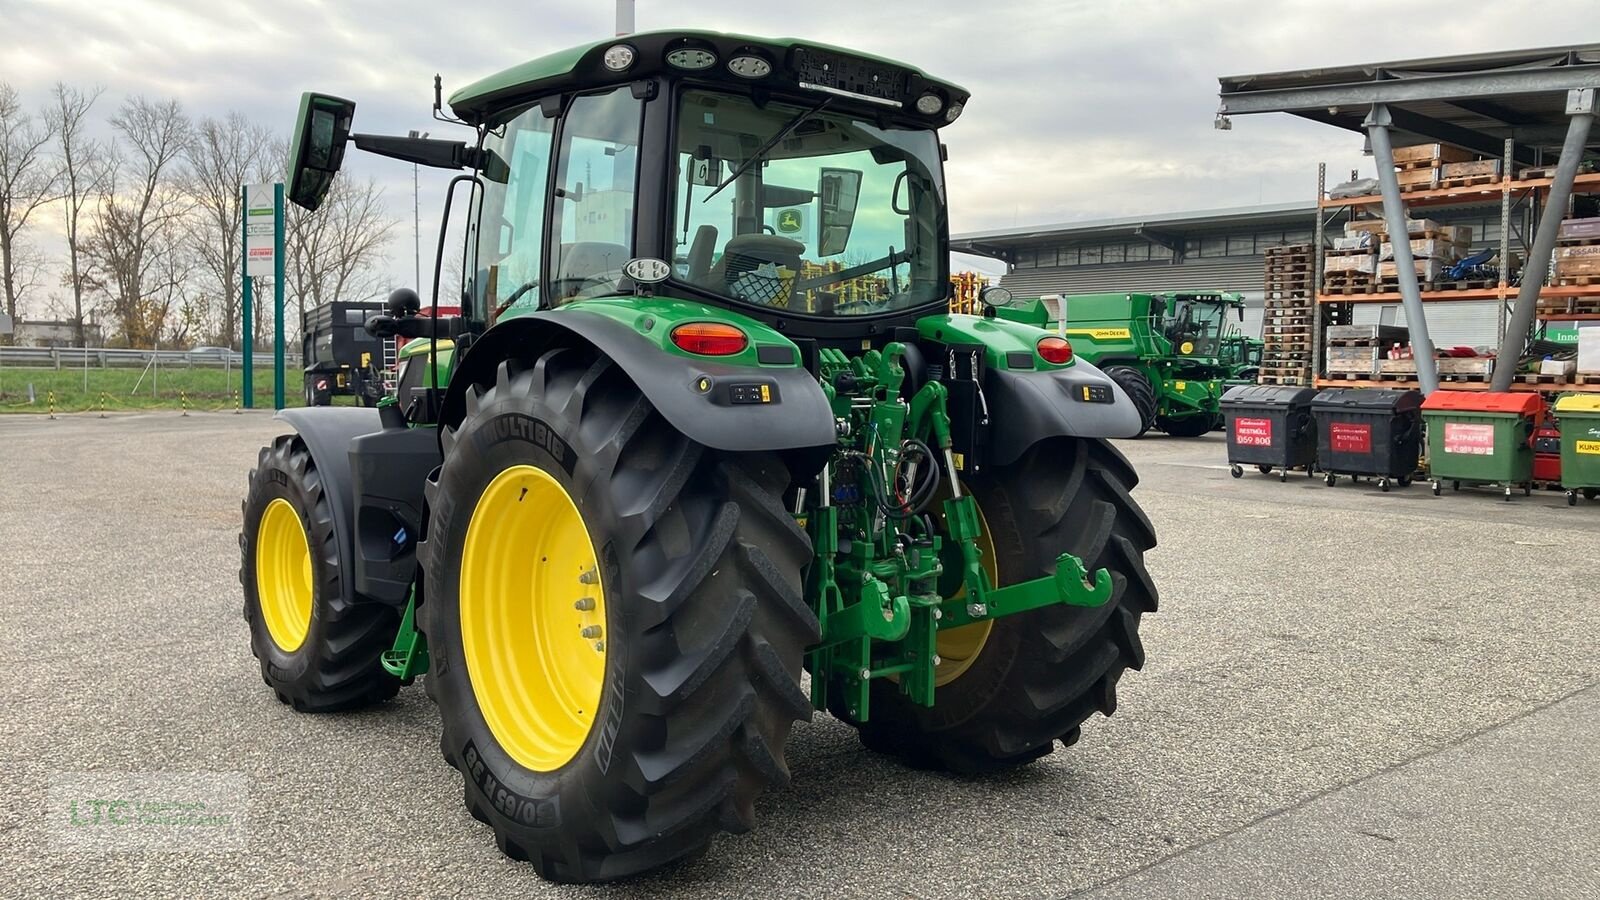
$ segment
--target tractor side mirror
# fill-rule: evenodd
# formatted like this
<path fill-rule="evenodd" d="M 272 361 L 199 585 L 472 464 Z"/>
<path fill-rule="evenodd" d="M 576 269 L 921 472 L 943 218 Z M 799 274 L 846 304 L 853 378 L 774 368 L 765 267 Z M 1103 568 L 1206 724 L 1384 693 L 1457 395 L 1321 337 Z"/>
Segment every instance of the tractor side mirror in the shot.
<path fill-rule="evenodd" d="M 340 167 L 349 135 L 355 106 L 353 102 L 329 95 L 306 91 L 302 96 L 295 130 L 291 138 L 291 157 L 289 161 L 287 195 L 291 201 L 308 210 L 316 210 L 324 200 Z"/>
<path fill-rule="evenodd" d="M 1245 319 L 1245 311 L 1243 305 L 1236 307 L 1238 322 L 1243 323 Z"/>
<path fill-rule="evenodd" d="M 846 248 L 856 213 L 863 174 L 860 170 L 824 168 L 820 170 L 817 194 L 819 201 L 818 232 L 818 256 L 825 257 L 841 254 Z"/>

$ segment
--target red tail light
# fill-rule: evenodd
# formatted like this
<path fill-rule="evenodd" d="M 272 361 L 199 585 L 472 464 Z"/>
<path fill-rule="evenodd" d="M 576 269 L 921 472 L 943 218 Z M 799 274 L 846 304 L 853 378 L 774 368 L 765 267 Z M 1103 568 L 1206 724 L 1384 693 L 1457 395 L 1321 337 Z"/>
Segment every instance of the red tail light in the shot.
<path fill-rule="evenodd" d="M 1059 365 L 1071 362 L 1073 355 L 1073 350 L 1069 341 L 1059 336 L 1049 336 L 1040 340 L 1037 345 L 1037 353 L 1047 362 Z"/>
<path fill-rule="evenodd" d="M 700 355 L 715 356 L 733 355 L 742 352 L 748 345 L 748 337 L 735 326 L 719 323 L 687 323 L 676 327 L 670 333 L 672 343 L 683 351 Z"/>

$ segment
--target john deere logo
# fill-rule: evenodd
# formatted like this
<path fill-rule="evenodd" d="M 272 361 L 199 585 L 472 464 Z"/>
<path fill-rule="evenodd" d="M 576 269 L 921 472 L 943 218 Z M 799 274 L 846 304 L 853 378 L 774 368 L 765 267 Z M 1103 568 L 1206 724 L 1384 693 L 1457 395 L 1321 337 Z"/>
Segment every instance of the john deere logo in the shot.
<path fill-rule="evenodd" d="M 776 224 L 776 230 L 781 233 L 790 234 L 799 232 L 802 228 L 802 217 L 800 211 L 795 209 L 788 209 L 779 211 Z"/>
<path fill-rule="evenodd" d="M 1180 346 L 1180 352 L 1184 354 L 1189 354 L 1193 352 L 1194 348 L 1194 344 L 1189 341 L 1184 341 Z"/>

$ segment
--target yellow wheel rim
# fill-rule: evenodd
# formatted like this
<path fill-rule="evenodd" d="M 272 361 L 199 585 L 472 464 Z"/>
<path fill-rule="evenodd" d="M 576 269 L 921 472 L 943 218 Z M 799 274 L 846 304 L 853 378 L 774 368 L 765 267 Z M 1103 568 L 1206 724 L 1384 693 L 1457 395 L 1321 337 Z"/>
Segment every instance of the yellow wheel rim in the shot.
<path fill-rule="evenodd" d="M 939 631 L 936 636 L 936 649 L 940 662 L 935 668 L 935 687 L 942 687 L 954 681 L 970 669 L 979 657 L 993 627 L 993 619 L 986 619 L 969 625 Z M 977 513 L 983 530 L 976 542 L 980 555 L 980 562 L 994 585 L 1001 585 L 993 538 L 980 506 Z M 965 584 L 950 599 L 960 599 L 966 595 Z M 943 507 L 940 503 L 940 522 L 944 520 Z"/>
<path fill-rule="evenodd" d="M 484 490 L 471 516 L 463 550 L 460 573 L 459 610 L 465 663 L 476 702 L 498 744 L 518 764 L 540 773 L 558 769 L 576 757 L 593 727 L 602 692 L 607 650 L 605 599 L 594 547 L 580 512 L 565 488 L 543 469 L 520 464 L 501 471 Z"/>
<path fill-rule="evenodd" d="M 296 651 L 304 641 L 309 629 L 314 592 L 311 555 L 305 529 L 295 508 L 285 499 L 275 498 L 268 505 L 259 523 L 256 541 L 256 584 L 259 607 L 270 636 L 277 646 L 286 653 Z"/>

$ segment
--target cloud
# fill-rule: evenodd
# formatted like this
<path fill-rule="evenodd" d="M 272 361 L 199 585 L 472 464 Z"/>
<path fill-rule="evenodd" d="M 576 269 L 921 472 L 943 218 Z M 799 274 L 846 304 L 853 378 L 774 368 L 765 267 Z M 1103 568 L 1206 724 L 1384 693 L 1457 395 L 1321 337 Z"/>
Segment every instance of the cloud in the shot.
<path fill-rule="evenodd" d="M 1337 173 L 1364 165 L 1358 136 L 1280 115 L 1240 118 L 1231 132 L 1212 131 L 1217 75 L 1561 44 L 1592 11 L 1591 0 L 1546 0 L 1536 17 L 1515 4 L 1475 4 L 1443 17 L 1434 6 L 1361 1 L 1164 0 L 1014 0 L 862 3 L 858 0 L 810 0 L 804 3 L 640 0 L 636 18 L 640 30 L 683 27 L 814 38 L 906 61 L 965 85 L 974 95 L 961 120 L 945 132 L 953 226 L 957 231 L 1313 198 L 1318 161 Z M 220 116 L 234 109 L 287 133 L 300 92 L 314 87 L 357 99 L 360 131 L 403 133 L 417 127 L 445 137 L 459 130 L 430 119 L 432 76 L 441 72 L 448 90 L 533 57 L 611 34 L 612 4 L 593 0 L 507 0 L 461 4 L 394 0 L 0 0 L 0 75 L 38 105 L 54 81 L 108 86 L 100 111 L 108 114 L 128 93 L 178 97 L 191 114 Z M 389 251 L 395 283 L 411 282 L 411 170 L 406 164 L 352 153 L 347 171 L 380 178 L 390 207 L 405 221 Z M 421 204 L 425 281 L 447 174 L 423 170 Z"/>

